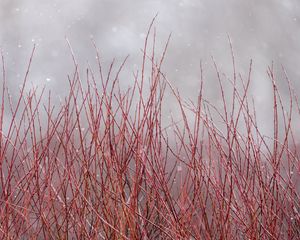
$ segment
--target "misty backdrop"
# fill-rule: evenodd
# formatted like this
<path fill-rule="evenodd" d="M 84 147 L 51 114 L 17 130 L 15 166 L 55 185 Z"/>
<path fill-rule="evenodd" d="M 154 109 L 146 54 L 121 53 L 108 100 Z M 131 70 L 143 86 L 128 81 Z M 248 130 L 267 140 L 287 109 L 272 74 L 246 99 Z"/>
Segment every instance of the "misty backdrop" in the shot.
<path fill-rule="evenodd" d="M 129 54 L 129 59 L 123 76 L 131 76 L 133 70 L 140 66 L 143 45 L 148 27 L 154 16 L 158 14 L 155 24 L 157 31 L 157 46 L 158 52 L 162 50 L 170 33 L 171 39 L 163 70 L 172 84 L 180 89 L 183 96 L 188 97 L 196 93 L 199 86 L 199 64 L 202 60 L 204 72 L 205 95 L 217 105 L 220 100 L 219 90 L 216 86 L 216 77 L 211 56 L 215 59 L 221 71 L 232 78 L 232 64 L 228 36 L 232 40 L 238 72 L 246 76 L 249 68 L 250 59 L 253 59 L 253 76 L 250 91 L 259 107 L 259 118 L 262 129 L 267 132 L 272 128 L 267 110 L 272 108 L 272 89 L 265 70 L 273 62 L 278 75 L 278 83 L 283 95 L 288 94 L 280 66 L 285 68 L 295 89 L 300 91 L 300 2 L 296 0 L 253 0 L 249 1 L 231 0 L 216 1 L 192 0 L 78 0 L 74 1 L 0 0 L 0 46 L 5 58 L 8 84 L 14 97 L 14 90 L 22 82 L 33 45 L 37 47 L 29 79 L 33 86 L 46 86 L 54 90 L 57 97 L 62 96 L 67 88 L 67 74 L 72 73 L 73 68 L 71 56 L 66 40 L 68 38 L 83 71 L 87 64 L 95 65 L 95 51 L 91 42 L 92 37 L 100 51 L 102 64 L 108 65 L 114 57 L 119 63 Z M 130 77 L 124 77 L 121 82 L 125 86 L 131 84 Z"/>

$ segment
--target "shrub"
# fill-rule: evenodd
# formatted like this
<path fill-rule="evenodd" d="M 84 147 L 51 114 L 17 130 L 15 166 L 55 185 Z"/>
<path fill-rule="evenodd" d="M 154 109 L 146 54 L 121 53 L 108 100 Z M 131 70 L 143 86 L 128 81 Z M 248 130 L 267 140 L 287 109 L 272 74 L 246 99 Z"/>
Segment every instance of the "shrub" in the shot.
<path fill-rule="evenodd" d="M 125 91 L 119 85 L 119 75 L 127 59 L 118 68 L 112 63 L 106 74 L 102 68 L 99 53 L 96 47 L 98 68 L 95 72 L 90 68 L 86 69 L 85 81 L 81 80 L 79 67 L 74 56 L 74 73 L 68 80 L 70 89 L 60 104 L 53 104 L 51 91 L 26 90 L 34 48 L 31 56 L 27 71 L 16 102 L 11 99 L 6 84 L 5 64 L 2 56 L 3 70 L 2 103 L 0 119 L 0 236 L 6 239 L 210 239 L 300 239 L 299 174 L 299 149 L 293 123 L 300 115 L 299 103 L 285 74 L 289 89 L 289 105 L 285 105 L 277 88 L 273 68 L 268 68 L 268 74 L 272 84 L 273 98 L 273 136 L 264 136 L 257 123 L 255 105 L 248 94 L 251 81 L 252 63 L 250 63 L 248 76 L 244 78 L 236 72 L 234 57 L 232 53 L 234 72 L 231 80 L 232 90 L 228 99 L 229 92 L 224 90 L 224 79 L 214 62 L 223 103 L 223 109 L 217 108 L 203 97 L 203 74 L 197 100 L 193 102 L 185 101 L 162 72 L 162 64 L 166 53 L 167 45 L 160 59 L 156 58 L 154 49 L 149 46 L 150 27 L 144 46 L 140 72 L 134 72 L 134 84 Z M 165 91 L 170 91 L 177 102 L 180 122 L 172 118 L 167 126 L 164 120 L 166 104 L 164 96 Z M 8 127 L 4 122 L 5 114 L 10 116 Z M 147 76 L 146 69 L 150 72 Z"/>

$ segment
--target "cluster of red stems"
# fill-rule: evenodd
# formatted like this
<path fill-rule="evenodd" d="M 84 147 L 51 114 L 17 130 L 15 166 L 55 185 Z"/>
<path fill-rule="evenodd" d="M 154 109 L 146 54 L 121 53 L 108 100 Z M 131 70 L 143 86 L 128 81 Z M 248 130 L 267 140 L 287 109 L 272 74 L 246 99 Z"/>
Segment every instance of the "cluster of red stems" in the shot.
<path fill-rule="evenodd" d="M 14 100 L 9 95 L 3 57 L 0 123 L 0 239 L 7 239 L 300 239 L 300 193 L 299 182 L 300 160 L 292 124 L 300 115 L 300 109 L 297 98 L 286 77 L 290 94 L 288 107 L 285 107 L 276 85 L 273 67 L 267 68 L 273 92 L 273 108 L 269 112 L 273 114 L 274 136 L 267 137 L 262 134 L 257 124 L 255 106 L 248 92 L 251 81 L 252 62 L 249 67 L 249 73 L 244 77 L 236 73 L 233 53 L 232 60 L 234 71 L 230 104 L 226 98 L 222 75 L 214 63 L 222 97 L 223 107 L 219 109 L 203 98 L 203 75 L 201 66 L 201 83 L 197 100 L 193 102 L 185 101 L 163 73 L 161 69 L 168 43 L 157 61 L 155 54 L 155 42 L 149 45 L 150 28 L 145 41 L 140 71 L 133 74 L 134 84 L 124 92 L 119 85 L 119 76 L 126 60 L 116 69 L 113 62 L 107 71 L 103 71 L 97 48 L 97 73 L 87 68 L 84 82 L 80 77 L 78 65 L 74 56 L 74 74 L 68 78 L 70 89 L 60 104 L 53 104 L 50 90 L 47 98 L 44 90 L 39 92 L 37 87 L 27 91 L 30 66 L 33 58 L 33 50 L 18 98 Z M 164 94 L 167 89 L 177 101 L 181 121 L 176 121 L 172 118 L 166 127 L 164 117 Z M 10 122 L 4 126 L 4 115 L 9 116 Z M 224 130 L 219 130 L 220 120 Z M 237 82 L 242 86 L 238 91 Z"/>

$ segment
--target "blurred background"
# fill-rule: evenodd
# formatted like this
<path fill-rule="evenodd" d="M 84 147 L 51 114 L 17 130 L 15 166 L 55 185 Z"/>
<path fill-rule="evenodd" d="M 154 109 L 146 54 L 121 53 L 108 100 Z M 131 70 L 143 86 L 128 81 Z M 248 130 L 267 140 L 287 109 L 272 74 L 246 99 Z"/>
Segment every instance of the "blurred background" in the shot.
<path fill-rule="evenodd" d="M 67 86 L 67 74 L 71 74 L 74 69 L 70 52 L 66 42 L 68 37 L 82 70 L 90 64 L 95 67 L 95 51 L 90 41 L 93 37 L 101 53 L 101 61 L 106 67 L 114 57 L 119 63 L 129 54 L 129 58 L 121 82 L 125 88 L 132 83 L 132 72 L 140 66 L 143 46 L 148 27 L 153 17 L 158 14 L 155 24 L 157 31 L 157 52 L 161 51 L 170 33 L 172 34 L 165 63 L 163 69 L 171 83 L 178 87 L 184 97 L 195 97 L 199 86 L 200 60 L 203 64 L 204 72 L 205 96 L 216 105 L 220 104 L 221 96 L 219 90 L 216 86 L 217 80 L 211 56 L 215 59 L 221 72 L 225 73 L 228 78 L 233 76 L 230 48 L 227 35 L 231 38 L 236 60 L 237 70 L 245 78 L 248 72 L 250 59 L 253 59 L 253 76 L 250 91 L 258 105 L 258 117 L 260 126 L 266 134 L 271 133 L 270 114 L 272 106 L 272 88 L 266 72 L 267 67 L 274 62 L 279 87 L 285 97 L 288 93 L 281 69 L 284 66 L 295 89 L 300 93 L 300 2 L 296 0 L 257 0 L 245 1 L 235 0 L 211 1 L 197 0 L 79 0 L 74 1 L 16 0 L 0 0 L 0 47 L 5 57 L 6 63 L 8 84 L 13 96 L 18 92 L 12 90 L 18 87 L 22 82 L 33 44 L 37 47 L 30 75 L 30 81 L 33 86 L 46 86 L 54 91 L 57 97 L 62 97 Z"/>

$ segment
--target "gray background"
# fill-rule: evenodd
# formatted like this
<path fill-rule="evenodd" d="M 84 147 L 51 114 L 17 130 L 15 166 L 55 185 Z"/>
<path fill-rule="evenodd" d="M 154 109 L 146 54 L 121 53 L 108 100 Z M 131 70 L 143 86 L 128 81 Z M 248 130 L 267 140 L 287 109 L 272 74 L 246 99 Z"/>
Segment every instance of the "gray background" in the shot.
<path fill-rule="evenodd" d="M 131 85 L 130 76 L 132 70 L 139 66 L 141 58 L 141 50 L 147 29 L 152 18 L 158 13 L 156 22 L 158 51 L 162 49 L 169 34 L 172 34 L 164 69 L 169 79 L 181 92 L 186 97 L 195 96 L 195 90 L 199 85 L 199 63 L 202 59 L 205 71 L 205 96 L 218 105 L 220 101 L 220 94 L 216 87 L 216 75 L 214 71 L 211 56 L 215 58 L 222 72 L 232 76 L 232 69 L 230 51 L 227 35 L 232 39 L 238 70 L 245 76 L 248 70 L 250 59 L 253 59 L 253 80 L 251 86 L 251 91 L 259 108 L 258 116 L 262 130 L 267 133 L 271 133 L 270 114 L 272 95 L 270 83 L 266 74 L 266 68 L 274 61 L 275 69 L 280 70 L 282 64 L 286 69 L 295 88 L 300 90 L 300 69 L 299 65 L 300 55 L 300 3 L 296 0 L 224 0 L 220 1 L 212 0 L 207 1 L 201 0 L 125 0 L 121 1 L 109 0 L 76 0 L 72 1 L 20 0 L 0 0 L 0 46 L 6 60 L 9 85 L 11 89 L 17 88 L 22 81 L 33 43 L 37 46 L 30 78 L 33 85 L 41 86 L 45 85 L 49 88 L 54 89 L 58 97 L 63 95 L 67 85 L 67 74 L 72 72 L 73 67 L 69 50 L 66 43 L 65 36 L 69 39 L 83 71 L 89 61 L 94 67 L 95 61 L 95 52 L 89 38 L 94 37 L 102 57 L 101 61 L 107 66 L 114 56 L 120 62 L 126 55 L 130 55 L 122 81 L 123 86 Z M 288 94 L 279 70 L 278 83 L 284 95 Z"/>

